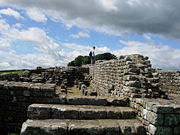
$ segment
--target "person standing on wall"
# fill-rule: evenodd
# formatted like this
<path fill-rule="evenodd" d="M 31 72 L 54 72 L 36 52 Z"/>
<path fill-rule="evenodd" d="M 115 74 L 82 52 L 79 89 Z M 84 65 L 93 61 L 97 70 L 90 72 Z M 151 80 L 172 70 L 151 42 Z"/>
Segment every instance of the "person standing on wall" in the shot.
<path fill-rule="evenodd" d="M 93 49 L 89 54 L 91 61 L 91 65 L 94 64 L 95 64 L 96 57 L 95 56 L 95 46 L 93 46 Z"/>

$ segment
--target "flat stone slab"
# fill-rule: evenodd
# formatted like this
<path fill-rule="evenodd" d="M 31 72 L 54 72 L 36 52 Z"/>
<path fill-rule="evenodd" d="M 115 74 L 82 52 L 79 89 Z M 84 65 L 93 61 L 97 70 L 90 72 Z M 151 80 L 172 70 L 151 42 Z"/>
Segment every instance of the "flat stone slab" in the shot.
<path fill-rule="evenodd" d="M 128 119 L 135 118 L 136 114 L 136 111 L 133 109 L 129 107 L 124 107 L 106 106 L 100 106 L 82 105 L 61 105 L 43 104 L 33 104 L 28 107 L 28 118 L 31 119 Z"/>
<path fill-rule="evenodd" d="M 21 135 L 69 135 L 145 135 L 145 130 L 142 123 L 140 121 L 136 120 L 114 120 L 110 119 L 94 120 L 57 120 L 51 119 L 47 120 L 28 120 L 22 124 Z"/>
<path fill-rule="evenodd" d="M 124 97 L 125 98 L 119 97 L 104 97 L 88 96 L 70 96 L 70 95 L 66 97 L 67 101 L 67 104 L 76 105 L 101 105 L 108 106 L 106 105 L 111 106 L 109 105 L 118 106 L 127 106 L 128 102 L 128 98 Z"/>
<path fill-rule="evenodd" d="M 66 120 L 27 120 L 27 121 L 23 123 L 21 130 L 21 135 L 59 135 L 59 134 L 63 135 L 67 135 L 67 133 L 68 121 Z"/>
<path fill-rule="evenodd" d="M 53 105 L 51 104 L 33 104 L 29 106 L 27 112 L 27 117 L 30 119 L 47 119 L 51 117 L 51 114 Z"/>

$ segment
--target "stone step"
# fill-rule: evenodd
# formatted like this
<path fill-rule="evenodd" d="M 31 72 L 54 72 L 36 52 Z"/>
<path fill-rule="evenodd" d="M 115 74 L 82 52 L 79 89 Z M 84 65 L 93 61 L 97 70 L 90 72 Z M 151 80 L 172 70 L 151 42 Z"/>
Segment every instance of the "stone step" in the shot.
<path fill-rule="evenodd" d="M 145 135 L 145 129 L 143 125 L 140 121 L 133 119 L 135 120 L 113 120 L 109 119 L 95 120 L 58 120 L 50 119 L 46 120 L 28 120 L 22 124 L 21 135 Z"/>
<path fill-rule="evenodd" d="M 121 106 L 127 106 L 128 102 L 128 98 L 126 97 L 104 97 L 88 96 L 76 96 L 78 95 L 74 96 L 73 95 L 71 96 L 66 96 L 66 100 L 67 104 L 74 105 L 101 105 L 108 106 L 106 105 Z"/>
<path fill-rule="evenodd" d="M 135 118 L 136 114 L 136 111 L 133 109 L 129 107 L 125 107 L 109 106 L 99 106 L 81 105 L 62 105 L 44 104 L 33 104 L 28 107 L 27 115 L 29 119 L 128 119 Z"/>

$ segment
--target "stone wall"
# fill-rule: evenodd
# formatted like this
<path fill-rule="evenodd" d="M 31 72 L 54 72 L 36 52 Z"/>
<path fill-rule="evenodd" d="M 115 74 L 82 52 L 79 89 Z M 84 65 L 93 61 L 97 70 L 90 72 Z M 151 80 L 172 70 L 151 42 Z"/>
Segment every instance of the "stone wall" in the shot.
<path fill-rule="evenodd" d="M 170 101 L 171 100 L 153 99 L 142 99 L 138 98 L 140 99 L 131 99 L 130 106 L 134 108 L 138 111 L 139 118 L 143 123 L 145 125 L 147 133 L 147 135 L 180 135 L 180 102 L 176 102 L 176 104 L 174 100 Z"/>
<path fill-rule="evenodd" d="M 151 68 L 151 66 L 150 62 L 147 57 L 142 56 L 142 55 L 135 54 L 133 55 L 120 56 L 120 58 L 116 60 L 104 61 L 97 61 L 96 64 L 90 67 L 90 74 L 92 75 L 92 79 L 91 86 L 97 91 L 98 95 L 109 95 L 107 96 L 114 95 L 118 96 L 125 95 L 129 95 L 135 97 L 142 97 L 140 96 L 147 97 L 159 97 L 163 94 L 159 89 L 159 85 L 158 87 L 159 81 L 158 75 L 159 74 L 155 73 L 155 70 Z"/>
<path fill-rule="evenodd" d="M 159 73 L 159 77 L 160 89 L 163 91 L 167 92 L 169 94 L 180 94 L 180 71 L 168 71 L 158 70 L 157 72 Z"/>
<path fill-rule="evenodd" d="M 54 83 L 58 85 L 59 85 L 65 80 L 67 81 L 67 85 L 70 86 L 72 86 L 73 85 L 75 80 L 80 80 L 80 81 L 84 80 L 84 73 L 90 74 L 89 73 L 89 68 L 85 67 L 60 67 L 50 68 L 44 69 L 40 67 L 37 67 L 37 69 L 30 70 L 26 70 L 25 72 L 21 74 L 9 73 L 0 74 L 0 80 L 4 80 L 22 82 L 26 82 L 43 83 Z"/>
<path fill-rule="evenodd" d="M 26 114 L 27 108 L 30 104 L 35 103 L 61 103 L 61 98 L 58 97 L 55 93 L 55 85 L 53 84 L 46 84 L 36 83 L 36 84 L 24 82 L 14 82 L 0 81 L 0 130 L 1 134 L 5 135 L 6 132 L 13 133 L 11 132 L 16 132 L 16 133 L 20 132 L 21 125 L 27 118 Z"/>

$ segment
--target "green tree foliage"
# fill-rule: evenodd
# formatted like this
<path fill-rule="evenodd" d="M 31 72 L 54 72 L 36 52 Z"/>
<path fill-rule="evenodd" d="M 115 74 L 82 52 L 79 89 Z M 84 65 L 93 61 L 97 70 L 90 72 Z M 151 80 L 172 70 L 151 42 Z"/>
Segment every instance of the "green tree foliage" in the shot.
<path fill-rule="evenodd" d="M 90 64 L 91 60 L 90 62 L 90 57 L 88 56 L 79 56 L 77 57 L 72 61 L 68 63 L 68 66 L 79 66 L 87 64 Z M 110 53 L 104 53 L 102 54 L 97 54 L 96 56 L 96 60 L 105 60 L 116 59 L 118 58 L 114 55 Z"/>

